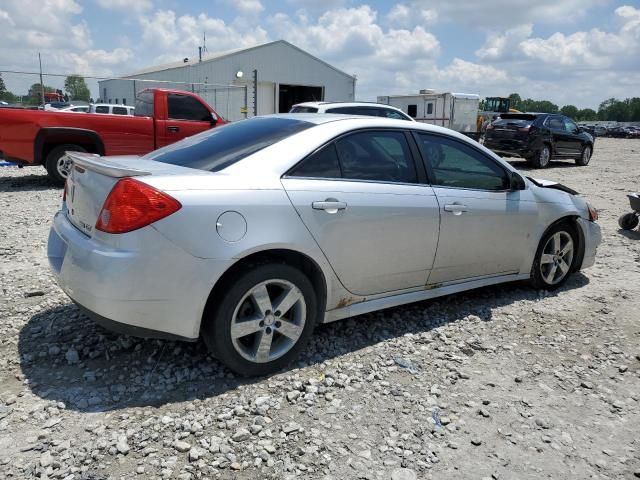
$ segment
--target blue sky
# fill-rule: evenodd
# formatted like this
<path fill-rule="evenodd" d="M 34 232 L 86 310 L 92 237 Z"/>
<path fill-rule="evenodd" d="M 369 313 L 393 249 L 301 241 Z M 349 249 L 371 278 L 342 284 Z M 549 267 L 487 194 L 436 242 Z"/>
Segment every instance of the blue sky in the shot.
<path fill-rule="evenodd" d="M 358 76 L 356 97 L 368 101 L 380 95 L 414 92 L 423 87 L 485 95 L 506 95 L 515 91 L 526 97 L 550 99 L 556 103 L 596 108 L 604 98 L 640 96 L 640 5 L 638 1 L 592 0 L 498 0 L 466 1 L 406 0 L 402 1 L 308 0 L 83 0 L 2 0 L 0 10 L 0 70 L 37 71 L 37 51 L 42 52 L 45 72 L 74 73 L 103 77 L 116 76 L 149 66 L 195 56 L 204 31 L 209 52 L 222 51 L 284 38 L 341 69 Z M 28 75 L 2 74 L 9 88 L 21 94 L 38 79 Z M 45 83 L 60 87 L 63 79 L 47 76 Z M 93 92 L 97 93 L 95 80 L 88 82 Z"/>

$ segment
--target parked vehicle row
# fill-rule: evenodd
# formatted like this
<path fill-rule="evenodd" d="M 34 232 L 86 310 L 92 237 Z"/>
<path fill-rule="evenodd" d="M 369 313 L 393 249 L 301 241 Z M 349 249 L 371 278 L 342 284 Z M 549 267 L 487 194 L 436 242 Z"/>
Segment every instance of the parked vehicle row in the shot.
<path fill-rule="evenodd" d="M 286 365 L 301 352 L 317 324 L 488 285 L 526 279 L 536 288 L 553 289 L 563 284 L 571 273 L 593 265 L 600 235 L 596 211 L 567 187 L 521 176 L 512 166 L 478 143 L 448 129 L 420 123 L 382 118 L 298 113 L 253 118 L 203 132 L 143 156 L 101 157 L 75 152 L 62 206 L 54 219 L 48 243 L 48 260 L 60 286 L 89 316 L 109 328 L 141 336 L 197 340 L 201 335 L 214 355 L 235 372 L 246 375 L 265 375 Z"/>
<path fill-rule="evenodd" d="M 589 163 L 594 147 L 594 138 L 571 119 L 562 115 L 541 113 L 504 113 L 487 127 L 484 138 L 484 145 L 498 154 L 508 157 L 520 157 L 526 159 L 531 166 L 537 168 L 546 168 L 552 159 L 573 159 L 578 166 L 585 166 Z"/>

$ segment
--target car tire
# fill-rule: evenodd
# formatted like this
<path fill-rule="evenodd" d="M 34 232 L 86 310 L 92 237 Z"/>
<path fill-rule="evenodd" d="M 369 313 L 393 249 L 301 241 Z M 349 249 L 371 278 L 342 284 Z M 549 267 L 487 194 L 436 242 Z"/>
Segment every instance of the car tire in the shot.
<path fill-rule="evenodd" d="M 538 151 L 536 151 L 529 162 L 532 167 L 537 168 L 545 168 L 549 165 L 551 158 L 551 150 L 548 144 L 544 144 Z"/>
<path fill-rule="evenodd" d="M 575 161 L 575 163 L 579 166 L 587 166 L 589 163 L 592 153 L 592 148 L 589 144 L 583 148 L 583 149 L 580 156 Z"/>
<path fill-rule="evenodd" d="M 65 166 L 62 162 L 62 158 L 67 151 L 86 152 L 87 150 L 81 146 L 70 144 L 63 144 L 52 149 L 46 157 L 45 167 L 49 176 L 54 183 L 59 186 L 63 186 L 66 180 Z"/>
<path fill-rule="evenodd" d="M 300 352 L 308 342 L 315 326 L 317 315 L 317 298 L 312 283 L 305 274 L 290 265 L 278 263 L 260 264 L 234 278 L 229 287 L 216 301 L 214 306 L 205 314 L 201 333 L 206 345 L 212 354 L 232 371 L 243 376 L 260 376 L 270 374 L 287 366 Z M 285 304 L 282 312 L 277 309 L 281 301 Z"/>
<path fill-rule="evenodd" d="M 626 230 L 632 230 L 636 228 L 640 222 L 639 218 L 636 213 L 630 212 L 632 213 L 626 213 L 619 217 L 618 223 L 621 229 Z"/>
<path fill-rule="evenodd" d="M 534 259 L 531 274 L 531 284 L 536 289 L 554 290 L 563 285 L 573 271 L 578 260 L 578 240 L 575 227 L 568 223 L 564 222 L 552 226 L 544 235 L 541 240 Z"/>

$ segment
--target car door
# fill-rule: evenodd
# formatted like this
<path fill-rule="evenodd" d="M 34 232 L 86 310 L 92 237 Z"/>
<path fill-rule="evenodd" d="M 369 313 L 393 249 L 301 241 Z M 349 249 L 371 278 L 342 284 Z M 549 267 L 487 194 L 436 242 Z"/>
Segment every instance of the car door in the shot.
<path fill-rule="evenodd" d="M 530 233 L 537 220 L 537 207 L 530 190 L 510 190 L 510 171 L 488 155 L 464 142 L 447 136 L 429 133 L 414 133 L 426 164 L 429 177 L 441 209 L 440 234 L 436 258 L 428 283 L 434 285 L 451 282 L 459 282 L 484 277 L 517 273 L 530 255 Z"/>
<path fill-rule="evenodd" d="M 323 252 L 342 283 L 351 293 L 364 296 L 424 286 L 434 262 L 439 232 L 439 207 L 433 189 L 424 183 L 426 176 L 423 165 L 416 166 L 415 159 L 417 151 L 408 133 L 398 129 L 388 130 L 365 130 L 353 132 L 336 139 L 307 157 L 284 177 L 282 183 L 299 215 Z"/>
<path fill-rule="evenodd" d="M 563 117 L 564 128 L 566 133 L 566 148 L 567 154 L 574 155 L 580 155 L 582 150 L 582 145 L 583 139 L 580 133 L 580 130 L 576 124 L 572 120 L 567 117 Z"/>
<path fill-rule="evenodd" d="M 548 118 L 547 123 L 551 133 L 553 153 L 554 155 L 565 156 L 571 153 L 570 147 L 571 143 L 571 137 L 565 127 L 565 123 L 563 117 L 555 115 Z"/>
<path fill-rule="evenodd" d="M 199 133 L 212 127 L 212 114 L 202 103 L 192 96 L 173 93 L 167 94 L 167 120 L 159 120 L 156 122 L 158 130 L 158 147 L 164 146 L 193 135 Z"/>

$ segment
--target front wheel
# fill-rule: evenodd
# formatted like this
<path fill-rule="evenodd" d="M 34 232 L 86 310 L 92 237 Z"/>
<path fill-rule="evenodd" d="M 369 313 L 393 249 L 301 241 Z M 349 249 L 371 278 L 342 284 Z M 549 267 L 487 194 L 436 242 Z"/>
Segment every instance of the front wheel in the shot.
<path fill-rule="evenodd" d="M 577 250 L 577 243 L 576 234 L 573 228 L 568 225 L 563 223 L 553 227 L 545 234 L 540 243 L 533 265 L 531 275 L 531 282 L 534 288 L 551 290 L 559 287 L 566 281 L 574 266 L 576 260 Z"/>
<path fill-rule="evenodd" d="M 592 154 L 592 150 L 590 146 L 585 146 L 582 151 L 581 156 L 575 160 L 576 164 L 580 166 L 584 166 L 588 165 Z"/>
<path fill-rule="evenodd" d="M 257 266 L 235 278 L 218 303 L 203 320 L 202 336 L 212 354 L 233 371 L 244 376 L 256 376 L 270 374 L 286 366 L 297 356 L 312 334 L 317 314 L 317 300 L 312 283 L 300 270 L 285 264 L 271 263 Z"/>

